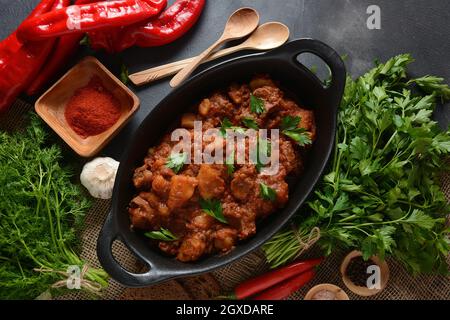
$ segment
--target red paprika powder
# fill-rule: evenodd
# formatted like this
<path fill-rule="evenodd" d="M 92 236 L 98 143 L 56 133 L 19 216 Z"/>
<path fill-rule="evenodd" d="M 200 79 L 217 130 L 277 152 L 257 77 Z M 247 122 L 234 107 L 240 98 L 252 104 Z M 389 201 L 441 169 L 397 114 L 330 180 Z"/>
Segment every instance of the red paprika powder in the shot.
<path fill-rule="evenodd" d="M 90 81 L 88 85 L 77 90 L 66 106 L 65 115 L 66 120 L 72 129 L 80 136 L 84 138 L 100 134 L 112 127 L 119 119 L 122 113 L 120 103 L 116 97 L 104 87 L 101 80 L 98 76 L 94 76 Z"/>

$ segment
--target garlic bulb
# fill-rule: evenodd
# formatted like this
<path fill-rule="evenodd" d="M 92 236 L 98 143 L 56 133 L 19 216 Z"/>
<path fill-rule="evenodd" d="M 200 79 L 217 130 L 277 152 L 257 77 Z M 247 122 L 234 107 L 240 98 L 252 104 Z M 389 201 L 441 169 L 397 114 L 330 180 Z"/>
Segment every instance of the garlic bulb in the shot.
<path fill-rule="evenodd" d="M 119 166 L 119 162 L 111 158 L 97 158 L 92 161 L 86 164 L 83 169 L 80 178 L 82 184 L 89 192 L 93 197 L 103 199 L 111 199 L 116 175 Z"/>

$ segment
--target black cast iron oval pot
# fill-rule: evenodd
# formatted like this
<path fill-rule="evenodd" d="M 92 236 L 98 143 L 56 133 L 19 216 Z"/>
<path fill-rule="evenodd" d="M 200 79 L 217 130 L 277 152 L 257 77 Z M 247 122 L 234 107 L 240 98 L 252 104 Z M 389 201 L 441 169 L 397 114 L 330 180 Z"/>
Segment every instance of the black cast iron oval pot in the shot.
<path fill-rule="evenodd" d="M 336 127 L 337 109 L 342 97 L 346 76 L 345 67 L 339 55 L 330 47 L 319 41 L 307 39 L 293 41 L 271 52 L 249 55 L 222 63 L 199 74 L 189 80 L 166 97 L 145 119 L 130 142 L 124 153 L 117 176 L 113 194 L 112 209 L 99 236 L 97 248 L 99 260 L 105 270 L 116 280 L 125 286 L 134 287 L 147 286 L 177 277 L 193 275 L 208 272 L 231 263 L 261 246 L 286 224 L 303 203 L 321 177 L 334 145 Z M 317 127 L 317 139 L 312 148 L 303 174 L 290 191 L 290 199 L 286 207 L 258 223 L 256 235 L 244 242 L 238 244 L 234 250 L 226 255 L 214 255 L 192 263 L 183 263 L 166 256 L 150 246 L 148 240 L 138 233 L 131 230 L 127 207 L 136 192 L 132 183 L 133 171 L 141 165 L 149 147 L 156 145 L 169 128 L 185 110 L 216 89 L 225 87 L 232 82 L 245 80 L 258 73 L 267 73 L 280 82 L 283 88 L 290 92 L 304 105 L 314 109 Z M 114 259 L 111 250 L 113 240 L 120 240 L 138 257 L 151 268 L 147 273 L 137 274 L 128 272 Z M 331 85 L 327 88 L 305 67 L 297 61 L 297 55 L 307 52 L 317 55 L 329 66 L 332 74 Z"/>

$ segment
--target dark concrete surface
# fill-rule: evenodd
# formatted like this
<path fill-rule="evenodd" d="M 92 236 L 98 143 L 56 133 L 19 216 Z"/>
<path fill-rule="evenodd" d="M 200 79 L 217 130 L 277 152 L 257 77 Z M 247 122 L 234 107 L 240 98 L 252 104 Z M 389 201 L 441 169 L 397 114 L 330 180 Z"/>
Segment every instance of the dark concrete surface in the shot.
<path fill-rule="evenodd" d="M 291 30 L 291 38 L 309 37 L 321 40 L 333 47 L 341 54 L 348 57 L 346 62 L 349 73 L 354 77 L 363 73 L 371 67 L 375 59 L 382 61 L 394 55 L 402 53 L 411 53 L 417 61 L 410 67 L 411 76 L 431 74 L 443 77 L 450 83 L 450 1 L 445 0 L 259 0 L 209 0 L 203 16 L 197 25 L 188 35 L 176 42 L 167 46 L 158 48 L 133 48 L 120 55 L 112 57 L 101 54 L 95 54 L 113 70 L 117 70 L 122 59 L 132 72 L 195 55 L 219 37 L 228 16 L 236 9 L 243 6 L 249 6 L 259 10 L 262 22 L 279 21 L 288 25 Z M 112 142 L 103 152 L 108 155 L 119 157 L 125 143 L 142 120 L 159 101 L 171 91 L 167 81 L 161 81 L 153 85 L 138 89 L 134 88 L 141 100 L 141 109 L 131 122 Z M 0 0 L 0 38 L 4 38 L 13 30 L 39 0 Z M 368 5 L 378 5 L 381 9 L 381 30 L 369 30 L 365 24 L 369 15 L 366 12 Z M 442 126 L 447 126 L 450 122 L 450 112 L 447 105 L 438 107 L 435 116 Z"/>

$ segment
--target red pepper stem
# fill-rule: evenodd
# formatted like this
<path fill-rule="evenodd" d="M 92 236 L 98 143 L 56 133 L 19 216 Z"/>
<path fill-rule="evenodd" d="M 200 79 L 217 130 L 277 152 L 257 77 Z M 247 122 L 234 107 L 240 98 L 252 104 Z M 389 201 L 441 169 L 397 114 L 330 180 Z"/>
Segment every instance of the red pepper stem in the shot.
<path fill-rule="evenodd" d="M 18 38 L 30 40 L 41 40 L 74 33 L 79 33 L 112 27 L 121 27 L 136 23 L 155 16 L 166 6 L 168 0 L 116 0 L 112 1 L 105 1 L 81 5 L 73 5 L 63 9 L 53 11 L 27 21 L 18 28 Z"/>

